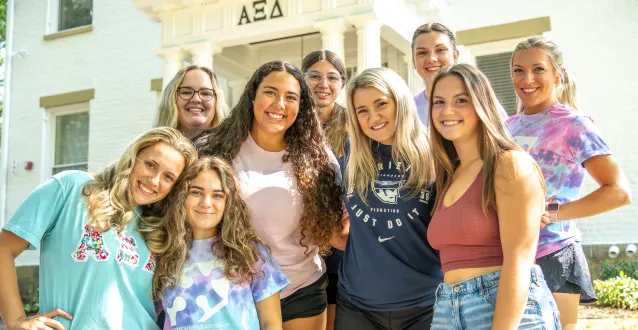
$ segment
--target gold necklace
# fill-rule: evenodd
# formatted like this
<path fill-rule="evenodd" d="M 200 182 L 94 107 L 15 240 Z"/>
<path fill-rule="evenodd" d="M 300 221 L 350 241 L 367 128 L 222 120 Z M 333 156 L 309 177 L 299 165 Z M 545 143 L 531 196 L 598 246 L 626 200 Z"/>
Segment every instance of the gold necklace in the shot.
<path fill-rule="evenodd" d="M 546 111 L 540 118 L 526 125 L 523 123 L 522 119 L 524 115 L 524 111 L 519 118 L 519 123 L 521 127 L 524 131 L 524 135 L 527 136 L 528 136 L 528 129 L 530 128 L 543 119 L 549 112 L 550 111 Z"/>

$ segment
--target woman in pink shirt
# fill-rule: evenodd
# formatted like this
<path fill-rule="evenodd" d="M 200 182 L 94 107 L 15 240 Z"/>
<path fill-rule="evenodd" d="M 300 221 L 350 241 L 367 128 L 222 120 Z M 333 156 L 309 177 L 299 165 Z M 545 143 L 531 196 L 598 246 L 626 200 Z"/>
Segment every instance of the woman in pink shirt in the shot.
<path fill-rule="evenodd" d="M 243 196 L 251 212 L 251 223 L 257 234 L 271 249 L 272 255 L 292 283 L 281 292 L 281 304 L 284 329 L 326 329 L 326 288 L 328 280 L 325 265 L 320 255 L 329 253 L 332 234 L 340 229 L 339 222 L 343 215 L 340 183 L 337 160 L 327 148 L 323 138 L 310 90 L 300 70 L 288 62 L 275 61 L 264 64 L 255 72 L 230 116 L 219 127 L 204 132 L 196 141 L 200 155 L 217 155 L 232 163 L 240 183 Z"/>

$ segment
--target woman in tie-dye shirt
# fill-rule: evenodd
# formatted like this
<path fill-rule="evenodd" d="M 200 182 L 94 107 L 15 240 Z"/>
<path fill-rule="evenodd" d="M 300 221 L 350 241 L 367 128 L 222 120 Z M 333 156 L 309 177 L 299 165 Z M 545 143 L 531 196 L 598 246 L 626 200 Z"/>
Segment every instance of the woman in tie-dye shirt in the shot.
<path fill-rule="evenodd" d="M 512 77 L 521 112 L 507 120 L 506 124 L 517 143 L 531 154 L 541 168 L 546 182 L 548 211 L 553 222 L 541 230 L 537 255 L 537 262 L 543 270 L 547 282 L 559 307 L 563 329 L 575 329 L 579 302 L 592 302 L 597 299 L 592 286 L 587 264 L 580 242 L 581 238 L 574 220 L 590 217 L 631 203 L 631 195 L 627 180 L 593 121 L 590 117 L 576 110 L 575 84 L 565 69 L 561 52 L 553 42 L 534 36 L 518 44 L 512 56 Z M 601 186 L 588 195 L 578 198 L 586 171 Z"/>
<path fill-rule="evenodd" d="M 154 298 L 161 301 L 161 308 L 166 312 L 165 329 L 282 329 L 282 321 L 279 292 L 290 283 L 255 233 L 250 224 L 250 216 L 247 206 L 241 198 L 240 190 L 232 168 L 220 158 L 206 157 L 198 161 L 186 171 L 183 183 L 169 201 L 170 206 L 164 219 L 166 238 L 165 253 L 159 255 L 153 282 Z"/>

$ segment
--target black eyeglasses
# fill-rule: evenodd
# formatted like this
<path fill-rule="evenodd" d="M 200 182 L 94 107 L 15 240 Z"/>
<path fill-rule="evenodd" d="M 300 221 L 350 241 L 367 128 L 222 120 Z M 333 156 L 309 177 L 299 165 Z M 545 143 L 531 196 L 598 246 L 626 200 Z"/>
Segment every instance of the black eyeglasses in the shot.
<path fill-rule="evenodd" d="M 214 90 L 207 88 L 203 88 L 199 90 L 195 90 L 189 87 L 182 87 L 177 89 L 177 94 L 180 98 L 184 100 L 188 100 L 192 99 L 195 93 L 199 94 L 200 99 L 204 101 L 211 101 L 216 95 Z"/>

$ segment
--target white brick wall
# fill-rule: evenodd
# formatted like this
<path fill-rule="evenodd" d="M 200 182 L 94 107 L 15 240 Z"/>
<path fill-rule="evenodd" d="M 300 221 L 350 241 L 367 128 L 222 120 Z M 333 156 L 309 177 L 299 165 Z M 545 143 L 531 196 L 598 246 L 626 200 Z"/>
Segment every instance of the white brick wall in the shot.
<path fill-rule="evenodd" d="M 117 158 L 130 139 L 152 125 L 155 114 L 157 95 L 149 90 L 151 79 L 162 76 L 163 61 L 153 53 L 160 47 L 160 25 L 149 20 L 146 15 L 135 9 L 131 0 L 94 0 L 94 31 L 51 41 L 43 41 L 46 22 L 46 6 L 43 0 L 21 0 L 15 2 L 15 22 L 14 51 L 26 50 L 27 56 L 13 60 L 12 102 L 9 147 L 9 176 L 7 182 L 7 219 L 27 195 L 42 179 L 43 110 L 39 106 L 39 97 L 95 88 L 95 99 L 90 102 L 90 119 L 89 168 L 95 170 Z M 547 35 L 558 43 L 564 51 L 567 67 L 577 79 L 581 108 L 595 119 L 632 184 L 634 195 L 638 196 L 638 154 L 632 138 L 636 137 L 634 126 L 638 119 L 638 85 L 635 55 L 638 45 L 633 39 L 638 33 L 638 23 L 633 16 L 638 12 L 638 2 L 631 0 L 600 1 L 596 0 L 540 0 L 533 3 L 520 0 L 451 0 L 447 8 L 444 23 L 457 30 L 486 26 L 545 16 L 551 16 L 552 31 Z M 580 222 L 585 244 L 638 243 L 638 202 L 631 206 Z M 28 172 L 21 168 L 27 159 L 35 162 L 34 171 Z M 590 192 L 595 186 L 590 180 L 582 193 Z M 11 163 L 18 162 L 17 174 L 11 174 Z"/>
<path fill-rule="evenodd" d="M 593 117 L 632 185 L 634 198 L 638 198 L 638 149 L 636 145 L 637 136 L 635 126 L 638 121 L 638 84 L 635 54 L 638 49 L 638 22 L 635 17 L 638 12 L 638 1 L 628 0 L 601 1 L 597 0 L 563 0 L 559 1 L 543 0 L 532 2 L 517 0 L 495 0 L 487 1 L 453 0 L 448 12 L 449 24 L 455 29 L 459 30 L 511 22 L 550 15 L 551 31 L 545 35 L 560 46 L 564 54 L 566 67 L 576 79 L 580 109 Z M 580 221 L 579 226 L 583 234 L 583 244 L 611 244 L 638 243 L 638 202 L 631 205 L 596 217 Z M 581 194 L 589 193 L 598 186 L 589 177 Z"/>
<path fill-rule="evenodd" d="M 22 58 L 13 57 L 13 79 L 11 83 L 12 98 L 9 142 L 5 144 L 9 149 L 9 173 L 6 192 L 7 203 L 6 220 L 13 214 L 21 202 L 41 180 L 42 166 L 41 162 L 44 109 L 39 107 L 39 97 L 95 88 L 95 97 L 90 103 L 89 169 L 96 170 L 118 157 L 132 137 L 151 127 L 156 112 L 156 93 L 150 91 L 150 79 L 162 77 L 163 62 L 154 52 L 160 45 L 160 26 L 134 7 L 131 1 L 121 0 L 101 0 L 93 2 L 93 32 L 47 41 L 43 40 L 46 23 L 46 0 L 21 0 L 15 2 L 14 51 L 26 50 L 27 55 Z M 35 162 L 34 170 L 29 172 L 22 168 L 27 159 Z M 11 167 L 14 160 L 18 165 L 17 174 L 12 174 Z"/>

